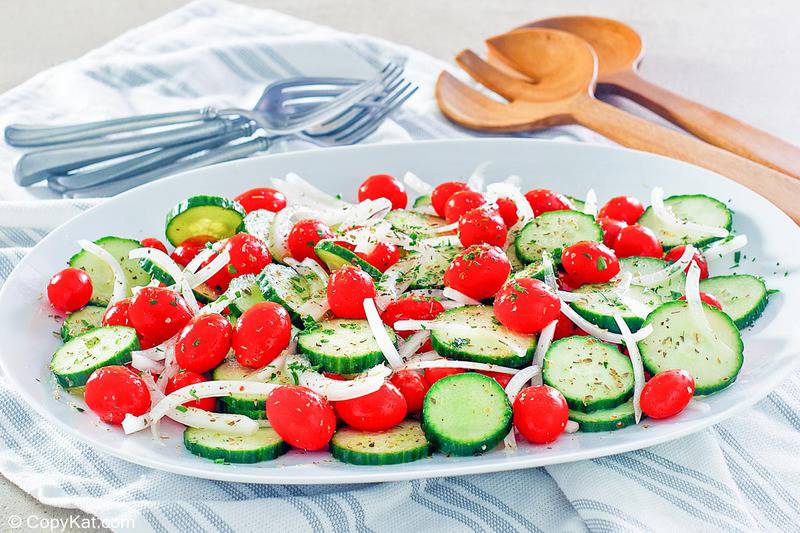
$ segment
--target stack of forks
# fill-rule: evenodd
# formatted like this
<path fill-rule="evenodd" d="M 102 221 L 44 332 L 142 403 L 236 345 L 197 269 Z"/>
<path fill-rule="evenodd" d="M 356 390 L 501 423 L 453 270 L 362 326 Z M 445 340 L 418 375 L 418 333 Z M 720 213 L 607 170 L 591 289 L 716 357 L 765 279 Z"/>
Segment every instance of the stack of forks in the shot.
<path fill-rule="evenodd" d="M 42 126 L 10 125 L 5 130 L 5 141 L 12 146 L 36 149 L 22 155 L 15 168 L 15 181 L 23 187 L 45 180 L 50 189 L 68 198 L 85 198 L 110 196 L 134 187 L 178 172 L 244 157 L 266 150 L 278 139 L 298 139 L 321 147 L 356 144 L 372 133 L 418 89 L 403 77 L 404 68 L 399 64 L 389 63 L 374 77 L 367 80 L 327 77 L 304 77 L 278 81 L 266 87 L 253 109 L 206 109 L 139 116 L 66 126 Z"/>

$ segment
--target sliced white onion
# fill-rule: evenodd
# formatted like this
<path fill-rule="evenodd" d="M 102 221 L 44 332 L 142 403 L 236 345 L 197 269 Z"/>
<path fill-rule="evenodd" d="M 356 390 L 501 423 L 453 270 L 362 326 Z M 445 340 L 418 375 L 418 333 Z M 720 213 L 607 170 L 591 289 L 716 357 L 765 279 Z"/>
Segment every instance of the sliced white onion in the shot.
<path fill-rule="evenodd" d="M 503 184 L 504 183 L 514 186 L 518 188 L 521 186 L 522 180 L 520 176 L 518 175 L 509 175 L 503 180 Z"/>
<path fill-rule="evenodd" d="M 139 248 L 129 251 L 129 257 L 135 259 L 147 259 L 164 271 L 174 280 L 176 288 L 180 291 L 181 295 L 193 313 L 197 313 L 200 309 L 195 296 L 182 270 L 172 258 L 161 250 L 150 248 Z"/>
<path fill-rule="evenodd" d="M 386 198 L 379 198 L 372 200 L 365 200 L 349 208 L 343 212 L 342 220 L 339 223 L 339 229 L 343 231 L 347 230 L 356 226 L 369 226 L 379 223 L 391 210 L 392 206 L 391 201 Z"/>
<path fill-rule="evenodd" d="M 467 305 L 476 306 L 481 305 L 481 302 L 462 293 L 456 290 L 446 286 L 443 290 L 443 295 L 444 297 L 462 304 Z"/>
<path fill-rule="evenodd" d="M 617 325 L 621 332 L 632 364 L 634 376 L 634 384 L 633 403 L 636 425 L 641 419 L 642 413 L 640 401 L 645 382 L 644 368 L 638 346 L 627 324 L 619 313 L 614 313 L 613 317 Z"/>
<path fill-rule="evenodd" d="M 183 270 L 185 278 L 189 279 L 200 269 L 201 265 L 209 259 L 216 253 L 214 249 L 210 247 L 205 247 L 189 262 Z"/>
<path fill-rule="evenodd" d="M 230 253 L 226 250 L 222 250 L 213 260 L 190 277 L 188 281 L 190 287 L 195 288 L 209 280 L 213 276 L 222 269 L 227 267 L 230 262 Z"/>
<path fill-rule="evenodd" d="M 540 366 L 534 364 L 521 370 L 510 379 L 505 388 L 505 392 L 509 399 L 509 403 L 513 406 L 516 397 L 528 382 L 540 375 Z M 513 426 L 504 439 L 504 444 L 507 449 L 516 449 L 516 444 L 515 431 Z"/>
<path fill-rule="evenodd" d="M 664 204 L 664 193 L 663 189 L 659 187 L 655 187 L 651 193 L 651 205 L 654 214 L 662 224 L 672 229 L 707 234 L 711 236 L 723 238 L 728 236 L 729 232 L 727 229 L 699 224 L 690 221 L 678 219 L 671 209 Z"/>
<path fill-rule="evenodd" d="M 570 434 L 575 433 L 580 430 L 580 425 L 576 422 L 572 420 L 568 420 L 564 430 L 565 433 Z"/>
<path fill-rule="evenodd" d="M 147 356 L 143 355 L 141 351 L 131 351 L 131 366 L 140 371 L 153 372 L 159 374 L 164 371 L 164 364 L 149 358 Z"/>
<path fill-rule="evenodd" d="M 408 249 L 413 250 L 420 250 L 425 247 L 429 248 L 433 248 L 445 246 L 461 246 L 461 243 L 457 235 L 445 235 L 447 236 L 432 237 L 419 240 L 416 245 L 408 246 Z"/>
<path fill-rule="evenodd" d="M 395 369 L 403 365 L 403 360 L 388 334 L 385 326 L 379 315 L 374 299 L 368 298 L 363 300 L 363 306 L 369 326 L 378 345 L 391 368 Z"/>
<path fill-rule="evenodd" d="M 82 239 L 77 242 L 83 250 L 99 259 L 109 267 L 113 274 L 113 290 L 109 302 L 109 306 L 125 298 L 127 291 L 127 284 L 125 274 L 119 262 L 113 255 L 103 248 L 96 244 L 87 240 Z"/>
<path fill-rule="evenodd" d="M 545 250 L 542 254 L 542 261 L 544 273 L 545 283 L 553 289 L 553 290 L 558 291 L 558 286 L 555 274 L 555 271 L 552 258 L 549 252 Z"/>
<path fill-rule="evenodd" d="M 590 322 L 575 312 L 570 305 L 562 301 L 561 304 L 561 312 L 566 316 L 581 329 L 600 340 L 616 344 L 624 344 L 624 338 L 620 335 L 601 328 Z M 634 340 L 637 342 L 647 337 L 654 329 L 649 325 L 638 330 L 633 336 Z"/>
<path fill-rule="evenodd" d="M 597 205 L 597 196 L 595 191 L 592 187 L 587 192 L 586 198 L 584 204 L 583 213 L 596 217 L 598 212 Z"/>
<path fill-rule="evenodd" d="M 291 341 L 289 346 L 277 357 L 267 365 L 264 367 L 253 371 L 243 377 L 246 381 L 269 382 L 274 375 L 283 371 L 287 360 L 287 356 L 295 354 L 297 341 L 295 339 Z"/>
<path fill-rule="evenodd" d="M 122 425 L 124 430 L 127 434 L 139 431 L 151 425 L 156 426 L 160 420 L 178 406 L 197 399 L 223 397 L 238 393 L 267 395 L 280 385 L 240 380 L 222 380 L 218 381 L 208 381 L 189 385 L 171 393 L 155 405 L 150 412 L 139 416 L 126 415 Z"/>
<path fill-rule="evenodd" d="M 480 370 L 515 375 L 521 370 L 508 367 L 485 363 L 470 361 L 453 360 L 442 358 L 432 360 L 414 360 L 408 362 L 399 369 L 412 370 L 430 368 L 457 368 L 473 370 Z"/>
<path fill-rule="evenodd" d="M 556 328 L 558 323 L 558 319 L 556 319 L 543 328 L 538 338 L 532 364 L 540 368 L 542 367 L 543 359 L 552 342 Z"/>
<path fill-rule="evenodd" d="M 458 230 L 459 226 L 458 222 L 450 224 L 436 227 L 431 232 L 437 234 L 440 233 L 445 233 Z"/>
<path fill-rule="evenodd" d="M 660 284 L 677 275 L 686 268 L 697 250 L 692 245 L 687 245 L 680 257 L 673 263 L 669 264 L 664 268 L 651 273 L 633 277 L 630 284 L 649 287 Z"/>
<path fill-rule="evenodd" d="M 700 325 L 706 332 L 710 336 L 714 339 L 716 343 L 722 346 L 729 352 L 734 350 L 720 339 L 712 327 L 704 310 L 701 298 L 699 285 L 700 277 L 700 268 L 693 260 L 687 273 L 685 289 L 685 296 L 690 313 L 696 323 Z"/>
<path fill-rule="evenodd" d="M 500 198 L 509 198 L 514 202 L 517 208 L 517 214 L 520 222 L 525 223 L 534 218 L 534 214 L 532 208 L 518 186 L 508 182 L 500 182 L 487 185 L 487 191 L 489 198 L 495 201 Z"/>
<path fill-rule="evenodd" d="M 409 171 L 404 174 L 403 181 L 407 186 L 418 195 L 429 195 L 433 191 L 434 187 L 420 178 L 415 174 Z"/>
<path fill-rule="evenodd" d="M 340 209 L 351 205 L 344 201 L 320 190 L 304 179 L 295 173 L 288 173 L 282 185 L 289 190 L 287 195 L 292 203 L 301 204 L 307 201 L 329 208 Z"/>
<path fill-rule="evenodd" d="M 157 382 L 157 387 L 161 392 L 165 391 L 168 381 L 179 372 L 180 368 L 175 357 L 175 344 L 180 333 L 177 334 L 160 345 L 164 351 L 164 370 L 159 374 Z"/>
<path fill-rule="evenodd" d="M 374 392 L 381 388 L 391 374 L 391 370 L 383 364 L 373 367 L 365 373 L 361 374 L 350 380 L 342 381 L 328 378 L 323 375 L 313 371 L 303 372 L 298 379 L 300 385 L 315 391 L 331 401 L 341 401 L 365 396 Z"/>
<path fill-rule="evenodd" d="M 467 181 L 467 186 L 473 190 L 479 192 L 483 191 L 486 176 L 486 172 L 491 163 L 492 162 L 487 161 L 479 164 L 472 172 Z"/>
<path fill-rule="evenodd" d="M 738 235 L 728 240 L 715 242 L 708 247 L 702 252 L 705 259 L 709 262 L 717 260 L 744 247 L 749 243 L 746 235 Z"/>
<path fill-rule="evenodd" d="M 410 286 L 413 281 L 412 271 L 420 265 L 419 258 L 409 255 L 388 268 L 382 275 L 379 281 L 376 285 L 376 304 L 380 310 L 384 310 L 391 301 L 398 299 L 400 295 Z"/>
<path fill-rule="evenodd" d="M 399 354 L 402 360 L 406 360 L 417 352 L 425 343 L 430 337 L 430 331 L 425 330 L 421 330 L 408 337 L 398 349 Z"/>
<path fill-rule="evenodd" d="M 255 434 L 259 427 L 258 421 L 252 419 L 244 415 L 236 414 L 210 412 L 205 410 L 192 407 L 179 406 L 168 413 L 166 416 L 188 427 L 212 430 L 216 432 L 236 436 L 247 436 Z"/>
<path fill-rule="evenodd" d="M 310 258 L 305 258 L 301 263 L 292 258 L 286 258 L 284 262 L 290 266 L 302 276 L 306 276 L 308 274 L 313 274 L 324 283 L 327 283 L 328 279 L 328 275 L 322 267 L 314 260 Z"/>

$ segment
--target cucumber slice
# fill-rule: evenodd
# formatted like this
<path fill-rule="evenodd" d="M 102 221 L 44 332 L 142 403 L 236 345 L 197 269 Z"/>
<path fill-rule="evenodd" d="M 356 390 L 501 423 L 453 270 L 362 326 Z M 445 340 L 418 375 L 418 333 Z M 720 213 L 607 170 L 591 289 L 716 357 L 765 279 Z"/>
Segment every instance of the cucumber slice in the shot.
<path fill-rule="evenodd" d="M 569 410 L 569 419 L 577 422 L 580 426 L 580 432 L 598 432 L 618 430 L 635 423 L 635 416 L 632 399 L 611 409 L 602 409 L 588 413 L 575 410 Z"/>
<path fill-rule="evenodd" d="M 527 264 L 517 272 L 512 271 L 511 277 L 515 279 L 524 278 L 529 278 L 542 280 L 543 282 L 545 270 L 541 260 Z M 514 250 L 514 247 L 510 247 L 508 251 Z"/>
<path fill-rule="evenodd" d="M 482 374 L 470 372 L 448 376 L 435 382 L 429 390 L 424 399 L 422 415 L 422 428 L 428 439 L 435 447 L 448 454 L 463 456 L 483 453 L 495 447 L 510 432 L 512 421 L 512 410 L 509 400 L 502 387 L 493 379 Z"/>
<path fill-rule="evenodd" d="M 247 436 L 237 436 L 218 433 L 208 429 L 188 428 L 184 431 L 184 445 L 188 451 L 198 456 L 217 461 L 231 463 L 253 463 L 275 459 L 289 450 L 289 445 L 270 427 L 258 428 L 257 433 Z"/>
<path fill-rule="evenodd" d="M 441 356 L 454 359 L 501 365 L 514 368 L 521 368 L 530 364 L 536 345 L 536 337 L 517 334 L 502 326 L 496 318 L 492 308 L 488 306 L 466 306 L 449 310 L 439 315 L 435 321 L 465 327 L 465 331 L 447 329 L 446 327 L 434 327 L 431 332 L 431 342 L 434 349 Z M 519 356 L 518 349 L 525 350 L 524 356 Z"/>
<path fill-rule="evenodd" d="M 313 298 L 318 299 L 326 296 L 326 285 L 316 276 L 304 277 L 288 266 L 271 263 L 265 267 L 259 277 L 260 290 L 266 300 L 277 303 L 285 308 L 289 314 L 294 325 L 299 328 L 303 328 L 303 318 L 300 311 L 304 303 Z"/>
<path fill-rule="evenodd" d="M 380 279 L 382 273 L 376 268 L 350 250 L 331 241 L 321 241 L 314 248 L 316 254 L 328 267 L 332 272 L 344 266 L 351 265 L 360 268 L 376 280 Z"/>
<path fill-rule="evenodd" d="M 573 196 L 566 195 L 566 197 L 572 205 L 575 211 L 583 211 L 585 207 L 585 201 L 577 198 Z"/>
<path fill-rule="evenodd" d="M 725 204 L 718 200 L 705 195 L 680 195 L 668 197 L 664 201 L 665 206 L 671 208 L 677 218 L 705 225 L 731 230 L 732 214 Z M 654 214 L 652 207 L 648 207 L 639 219 L 638 223 L 652 229 L 666 250 L 682 244 L 690 244 L 700 247 L 720 239 L 707 234 L 690 231 L 678 230 L 666 227 Z"/>
<path fill-rule="evenodd" d="M 229 306 L 231 312 L 239 316 L 255 304 L 266 301 L 262 293 L 257 277 L 253 275 L 243 275 L 232 280 L 228 290 L 240 291 L 241 295 L 233 300 Z"/>
<path fill-rule="evenodd" d="M 676 301 L 663 304 L 649 315 L 644 325 L 653 325 L 653 332 L 638 343 L 644 367 L 652 374 L 671 369 L 682 369 L 688 371 L 695 379 L 695 395 L 706 395 L 725 388 L 735 381 L 743 363 L 743 344 L 739 330 L 727 314 L 707 304 L 703 304 L 704 313 L 716 336 L 716 340 L 694 319 L 686 301 Z"/>
<path fill-rule="evenodd" d="M 457 254 L 464 250 L 459 246 L 439 246 L 434 248 L 430 259 L 416 268 L 413 272 L 413 280 L 409 289 L 440 289 L 444 288 L 444 276 L 445 272 Z"/>
<path fill-rule="evenodd" d="M 641 328 L 644 319 L 637 315 L 611 291 L 613 287 L 609 284 L 590 284 L 576 289 L 574 293 L 589 293 L 601 291 L 606 291 L 601 297 L 589 297 L 585 300 L 580 300 L 570 303 L 571 307 L 580 315 L 599 327 L 616 333 L 620 332 L 612 314 L 619 313 L 633 332 Z M 683 293 L 685 285 L 685 274 L 682 272 L 660 285 L 649 287 L 632 285 L 626 294 L 626 299 L 632 299 L 652 310 L 666 302 L 678 299 Z M 629 257 L 620 259 L 620 266 L 621 272 L 630 272 L 634 277 L 650 273 L 663 269 L 669 264 L 665 261 L 657 258 L 647 257 Z"/>
<path fill-rule="evenodd" d="M 571 210 L 544 212 L 526 224 L 520 232 L 514 243 L 518 257 L 523 263 L 531 263 L 540 262 L 544 252 L 550 252 L 556 263 L 560 263 L 561 249 L 581 241 L 589 241 L 602 242 L 603 238 L 602 230 L 591 215 Z"/>
<path fill-rule="evenodd" d="M 266 243 L 270 242 L 269 233 L 273 221 L 275 217 L 275 213 L 264 209 L 260 209 L 249 212 L 244 218 L 237 231 L 248 233 L 257 237 Z"/>
<path fill-rule="evenodd" d="M 735 275 L 713 277 L 700 281 L 700 290 L 713 295 L 720 301 L 723 311 L 729 315 L 739 329 L 743 329 L 753 324 L 762 314 L 768 304 L 768 292 L 763 279 L 750 275 L 741 274 Z"/>
<path fill-rule="evenodd" d="M 323 371 L 341 374 L 350 374 L 359 373 L 375 366 L 385 359 L 366 320 L 354 319 L 332 319 L 319 322 L 315 328 L 301 332 L 298 336 L 298 347 L 301 352 L 307 355 L 312 365 L 319 365 Z M 385 328 L 393 342 L 396 342 L 396 336 L 392 328 Z"/>
<path fill-rule="evenodd" d="M 444 235 L 447 233 L 437 233 L 437 229 L 447 225 L 446 221 L 439 217 L 407 210 L 399 209 L 390 211 L 384 219 L 389 222 L 395 230 L 405 234 L 414 239 L 421 239 Z"/>
<path fill-rule="evenodd" d="M 554 342 L 544 356 L 542 374 L 544 383 L 556 389 L 563 394 L 571 409 L 587 412 L 613 408 L 623 403 L 632 396 L 634 383 L 633 367 L 629 358 L 620 352 L 616 347 L 587 336 L 572 336 Z"/>
<path fill-rule="evenodd" d="M 330 449 L 332 456 L 343 462 L 358 465 L 386 465 L 412 462 L 427 457 L 430 453 L 430 445 L 419 423 L 411 420 L 406 420 L 393 428 L 380 432 L 374 432 L 362 431 L 347 427 L 337 430 L 330 443 Z"/>
<path fill-rule="evenodd" d="M 111 236 L 107 236 L 93 242 L 108 252 L 120 263 L 125 274 L 127 285 L 126 296 L 132 296 L 131 288 L 146 285 L 151 281 L 151 277 L 141 266 L 139 261 L 128 257 L 129 252 L 134 249 L 141 248 L 139 241 Z M 113 272 L 107 264 L 85 250 L 81 250 L 70 258 L 69 266 L 85 270 L 92 280 L 93 290 L 90 303 L 100 305 L 107 305 L 113 292 Z"/>
<path fill-rule="evenodd" d="M 106 311 L 105 307 L 92 305 L 88 305 L 83 308 L 68 315 L 62 324 L 60 332 L 62 340 L 66 342 L 82 334 L 98 328 L 102 325 L 102 319 Z"/>
<path fill-rule="evenodd" d="M 416 198 L 413 204 L 413 207 L 417 208 L 429 205 L 431 205 L 431 199 L 430 195 L 423 195 Z"/>
<path fill-rule="evenodd" d="M 166 237 L 173 246 L 178 246 L 185 240 L 191 237 L 203 235 L 212 237 L 216 240 L 221 240 L 232 236 L 243 221 L 246 214 L 242 206 L 236 202 L 222 197 L 201 195 L 191 197 L 179 203 L 168 212 L 166 219 Z"/>
<path fill-rule="evenodd" d="M 131 361 L 130 351 L 139 350 L 139 343 L 135 330 L 129 327 L 121 326 L 109 326 L 95 329 L 74 338 L 67 342 L 56 351 L 51 359 L 50 368 L 60 385 L 65 388 L 70 388 L 83 386 L 94 371 L 99 368 L 111 365 L 122 365 Z"/>
<path fill-rule="evenodd" d="M 511 245 L 506 251 L 506 255 L 508 259 L 511 266 L 512 277 L 515 277 L 515 274 L 523 270 L 525 266 L 522 262 L 517 255 L 515 246 Z"/>
<path fill-rule="evenodd" d="M 228 396 L 219 398 L 219 406 L 223 412 L 244 414 L 253 418 L 264 418 L 267 394 L 236 393 Z M 255 370 L 241 365 L 232 357 L 227 359 L 212 371 L 212 379 L 217 380 L 244 380 Z M 288 384 L 292 383 L 276 366 L 274 373 L 265 381 L 271 383 Z"/>
<path fill-rule="evenodd" d="M 216 291 L 209 286 L 205 283 L 193 288 L 193 292 L 198 302 L 205 304 L 215 301 L 222 295 Z"/>
<path fill-rule="evenodd" d="M 169 274 L 147 258 L 142 258 L 140 261 L 140 265 L 143 270 L 152 276 L 151 277 L 166 285 L 174 285 L 174 279 Z"/>

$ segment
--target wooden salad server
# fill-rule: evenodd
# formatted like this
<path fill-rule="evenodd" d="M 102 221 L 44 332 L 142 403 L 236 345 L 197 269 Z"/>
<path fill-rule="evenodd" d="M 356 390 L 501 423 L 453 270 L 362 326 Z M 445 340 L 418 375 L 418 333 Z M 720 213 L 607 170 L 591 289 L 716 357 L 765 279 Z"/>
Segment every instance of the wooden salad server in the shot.
<path fill-rule="evenodd" d="M 647 81 L 638 74 L 638 66 L 644 54 L 642 38 L 633 28 L 617 20 L 587 16 L 566 16 L 545 19 L 526 24 L 523 28 L 538 27 L 555 29 L 569 32 L 582 38 L 592 46 L 599 60 L 597 84 L 598 91 L 622 95 L 640 104 L 707 142 L 800 179 L 800 147 L 742 122 L 727 115 L 687 99 L 664 88 Z"/>
<path fill-rule="evenodd" d="M 593 94 L 596 78 L 596 58 L 590 45 L 578 37 L 562 31 L 546 29 L 526 29 L 498 36 L 486 41 L 492 55 L 523 75 L 524 79 L 501 70 L 467 50 L 458 55 L 457 61 L 473 78 L 508 101 L 500 102 L 471 88 L 446 71 L 441 73 L 436 85 L 436 96 L 439 107 L 450 120 L 469 129 L 502 132 L 528 131 L 566 124 L 581 124 L 625 146 L 674 158 L 698 165 L 730 178 L 759 193 L 784 211 L 796 222 L 800 223 L 800 182 L 788 176 L 686 135 L 649 122 L 596 99 Z"/>

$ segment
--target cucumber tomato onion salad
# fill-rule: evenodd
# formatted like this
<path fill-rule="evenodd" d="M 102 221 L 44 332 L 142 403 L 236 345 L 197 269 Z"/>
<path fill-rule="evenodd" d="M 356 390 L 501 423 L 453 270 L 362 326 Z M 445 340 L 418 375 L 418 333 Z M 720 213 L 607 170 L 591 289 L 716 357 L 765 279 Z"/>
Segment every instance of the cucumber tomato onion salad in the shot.
<path fill-rule="evenodd" d="M 358 189 L 358 204 L 328 195 L 293 173 L 235 197 L 195 196 L 178 203 L 166 216 L 166 245 L 153 237 L 140 241 L 113 236 L 78 242 L 80 249 L 46 287 L 51 306 L 66 315 L 61 332 L 64 341 L 49 365 L 59 385 L 83 397 L 90 412 L 130 434 L 147 429 L 160 441 L 159 422 L 166 417 L 186 426 L 183 439 L 188 452 L 221 463 L 247 463 L 274 459 L 292 448 L 329 451 L 335 459 L 358 465 L 382 465 L 420 460 L 436 450 L 449 455 L 481 454 L 500 446 L 515 448 L 519 437 L 537 446 L 555 441 L 562 433 L 614 431 L 639 422 L 676 416 L 695 397 L 714 393 L 734 383 L 743 361 L 742 330 L 762 314 L 769 294 L 762 279 L 748 275 L 709 276 L 709 264 L 747 245 L 746 236 L 731 234 L 732 213 L 722 201 L 696 193 L 665 198 L 662 189 L 653 189 L 647 209 L 631 195 L 612 198 L 600 208 L 594 190 L 583 201 L 540 188 L 522 193 L 517 176 L 486 185 L 482 166 L 469 179 L 432 186 L 410 172 L 400 180 L 388 175 L 369 176 Z M 410 205 L 407 190 L 419 194 Z"/>

